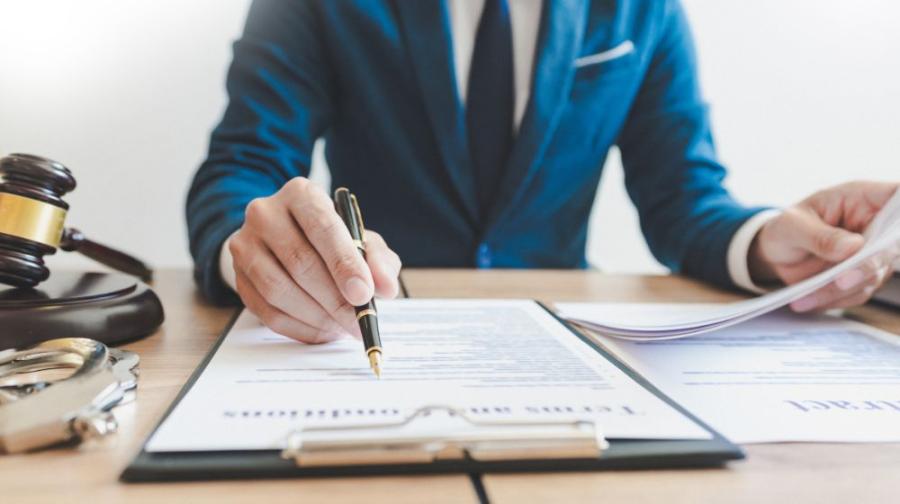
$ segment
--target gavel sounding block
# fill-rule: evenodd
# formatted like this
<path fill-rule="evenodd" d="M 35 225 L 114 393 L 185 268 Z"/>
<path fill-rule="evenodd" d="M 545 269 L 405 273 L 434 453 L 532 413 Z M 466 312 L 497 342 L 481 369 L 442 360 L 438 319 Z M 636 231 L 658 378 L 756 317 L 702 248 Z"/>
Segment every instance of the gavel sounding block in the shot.
<path fill-rule="evenodd" d="M 132 277 L 117 273 L 75 272 L 52 272 L 49 279 L 32 288 L 14 288 L 0 285 L 0 349 L 13 347 L 18 348 L 54 338 L 71 337 L 91 338 L 110 345 L 118 344 L 148 336 L 162 324 L 164 317 L 163 308 L 157 296 L 147 285 Z"/>

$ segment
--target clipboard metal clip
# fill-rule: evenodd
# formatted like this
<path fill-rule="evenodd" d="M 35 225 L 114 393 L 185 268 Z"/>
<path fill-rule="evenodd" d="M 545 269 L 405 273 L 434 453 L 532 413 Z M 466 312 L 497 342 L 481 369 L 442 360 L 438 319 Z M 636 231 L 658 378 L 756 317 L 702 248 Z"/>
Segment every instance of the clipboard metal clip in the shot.
<path fill-rule="evenodd" d="M 596 422 L 591 420 L 535 421 L 507 420 L 484 420 L 475 418 L 460 409 L 444 405 L 427 405 L 419 408 L 400 421 L 333 426 L 307 426 L 299 428 L 290 434 L 281 456 L 303 467 L 316 466 L 427 463 L 443 460 L 457 460 L 470 459 L 481 461 L 543 459 L 598 458 L 609 446 Z"/>

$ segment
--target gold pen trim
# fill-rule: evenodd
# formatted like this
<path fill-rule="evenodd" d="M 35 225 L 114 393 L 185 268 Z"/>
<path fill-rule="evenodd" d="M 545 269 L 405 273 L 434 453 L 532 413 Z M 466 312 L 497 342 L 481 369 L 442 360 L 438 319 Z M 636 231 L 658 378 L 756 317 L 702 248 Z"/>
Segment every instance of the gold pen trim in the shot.
<path fill-rule="evenodd" d="M 356 314 L 356 319 L 359 320 L 364 317 L 368 315 L 377 316 L 377 312 L 373 309 L 369 308 L 362 310 Z"/>

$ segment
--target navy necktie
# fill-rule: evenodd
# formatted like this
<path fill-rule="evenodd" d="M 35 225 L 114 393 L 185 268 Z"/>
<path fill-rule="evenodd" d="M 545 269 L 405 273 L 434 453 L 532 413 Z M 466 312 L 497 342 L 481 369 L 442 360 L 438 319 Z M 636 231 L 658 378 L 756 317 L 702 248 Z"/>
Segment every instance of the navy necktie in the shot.
<path fill-rule="evenodd" d="M 512 36 L 509 10 L 507 0 L 486 0 L 478 27 L 470 70 L 466 103 L 466 124 L 481 214 L 485 217 L 497 192 L 513 142 L 514 85 Z"/>

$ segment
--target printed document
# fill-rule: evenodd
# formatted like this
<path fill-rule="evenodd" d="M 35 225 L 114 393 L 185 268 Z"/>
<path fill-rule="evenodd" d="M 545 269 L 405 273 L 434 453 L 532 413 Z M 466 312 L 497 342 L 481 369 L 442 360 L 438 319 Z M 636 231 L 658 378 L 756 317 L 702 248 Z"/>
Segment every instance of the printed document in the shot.
<path fill-rule="evenodd" d="M 829 316 L 796 315 L 783 310 L 725 329 L 686 339 L 644 342 L 598 337 L 602 344 L 683 406 L 734 442 L 741 443 L 795 441 L 820 442 L 900 442 L 900 337 L 857 322 Z M 597 304 L 589 308 L 583 305 L 558 304 L 558 309 L 564 313 L 575 311 L 620 312 L 643 317 L 664 316 L 705 310 L 710 306 L 685 304 Z"/>
<path fill-rule="evenodd" d="M 662 311 L 658 313 L 650 313 L 645 309 L 638 313 L 610 311 L 569 310 L 566 315 L 572 322 L 597 334 L 639 341 L 673 339 L 706 333 L 725 328 L 776 310 L 827 285 L 843 273 L 855 268 L 867 260 L 889 249 L 900 247 L 900 191 L 896 192 L 876 216 L 865 232 L 866 244 L 854 255 L 833 267 L 800 282 L 752 299 L 730 303 L 707 305 L 684 311 Z"/>
<path fill-rule="evenodd" d="M 384 355 L 382 380 L 373 377 L 360 340 L 348 339 L 320 345 L 306 345 L 278 335 L 265 328 L 246 310 L 238 319 L 194 384 L 148 442 L 147 451 L 258 450 L 282 449 L 289 434 L 301 426 L 362 425 L 402 419 L 424 406 L 441 405 L 454 407 L 479 420 L 596 420 L 606 438 L 679 439 L 710 439 L 711 433 L 647 390 L 532 300 L 415 300 L 380 301 L 379 316 Z"/>

